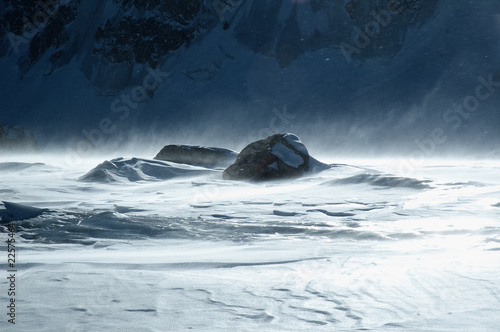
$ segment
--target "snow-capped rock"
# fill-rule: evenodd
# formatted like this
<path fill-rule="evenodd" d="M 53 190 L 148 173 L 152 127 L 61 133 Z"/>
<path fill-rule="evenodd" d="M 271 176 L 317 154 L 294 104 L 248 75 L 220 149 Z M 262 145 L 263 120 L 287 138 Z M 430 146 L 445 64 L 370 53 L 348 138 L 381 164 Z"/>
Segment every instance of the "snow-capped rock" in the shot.
<path fill-rule="evenodd" d="M 292 134 L 277 134 L 268 137 L 268 138 L 251 143 L 242 150 L 234 163 L 223 172 L 223 178 L 229 180 L 269 180 L 298 177 L 311 170 L 316 171 L 327 169 L 329 166 L 322 163 L 309 156 L 307 149 L 296 135 Z"/>

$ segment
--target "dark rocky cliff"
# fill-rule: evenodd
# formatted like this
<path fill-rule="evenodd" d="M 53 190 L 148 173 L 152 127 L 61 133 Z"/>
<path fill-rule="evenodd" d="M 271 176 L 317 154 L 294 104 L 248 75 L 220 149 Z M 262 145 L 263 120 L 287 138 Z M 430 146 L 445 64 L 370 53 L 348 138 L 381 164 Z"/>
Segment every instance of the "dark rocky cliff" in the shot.
<path fill-rule="evenodd" d="M 1 28 L 3 37 L 2 55 L 6 56 L 14 49 L 21 77 L 38 75 L 33 69 L 42 59 L 49 63 L 43 65 L 42 75 L 49 75 L 55 70 L 66 65 L 76 56 L 84 59 L 82 69 L 99 94 L 117 94 L 132 83 L 134 64 L 146 64 L 152 68 L 157 68 L 170 56 L 182 47 L 188 47 L 194 40 L 202 38 L 212 29 L 221 24 L 227 29 L 234 25 L 232 33 L 241 45 L 256 53 L 275 58 L 282 68 L 291 64 L 299 55 L 325 48 L 341 48 L 345 54 L 355 60 L 363 60 L 375 57 L 393 57 L 402 47 L 407 29 L 411 26 L 425 23 L 433 14 L 437 1 L 403 0 L 394 5 L 394 0 L 385 0 L 374 3 L 359 0 L 341 1 L 314 0 L 304 3 L 286 0 L 238 1 L 222 1 L 184 0 L 162 1 L 114 0 L 108 3 L 104 2 L 83 3 L 79 0 L 13 1 L 3 1 Z"/>

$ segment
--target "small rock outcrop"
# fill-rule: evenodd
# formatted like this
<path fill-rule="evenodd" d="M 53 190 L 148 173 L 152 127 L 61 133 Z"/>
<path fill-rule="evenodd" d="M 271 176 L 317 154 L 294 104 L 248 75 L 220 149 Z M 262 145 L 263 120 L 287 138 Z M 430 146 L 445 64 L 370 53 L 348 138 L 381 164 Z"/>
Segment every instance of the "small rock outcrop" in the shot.
<path fill-rule="evenodd" d="M 17 151 L 35 151 L 38 149 L 36 140 L 33 134 L 29 131 L 19 126 L 0 124 L 0 150 Z"/>
<path fill-rule="evenodd" d="M 232 163 L 237 158 L 237 152 L 227 149 L 211 147 L 206 147 L 186 145 L 166 145 L 153 159 L 159 160 L 185 164 L 199 166 L 219 167 L 221 166 L 226 167 Z"/>
<path fill-rule="evenodd" d="M 254 142 L 245 147 L 238 155 L 236 161 L 223 172 L 223 179 L 230 180 L 269 180 L 291 178 L 298 177 L 314 168 L 314 170 L 324 170 L 329 166 L 321 163 L 310 156 L 305 146 L 296 135 L 287 133 L 272 135 L 265 139 Z"/>

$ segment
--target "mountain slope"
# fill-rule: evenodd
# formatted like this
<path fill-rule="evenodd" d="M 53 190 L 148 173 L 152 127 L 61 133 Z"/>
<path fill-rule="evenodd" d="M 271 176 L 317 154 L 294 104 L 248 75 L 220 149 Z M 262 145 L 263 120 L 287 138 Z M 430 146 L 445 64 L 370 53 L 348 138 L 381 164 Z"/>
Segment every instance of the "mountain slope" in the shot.
<path fill-rule="evenodd" d="M 4 1 L 1 8 L 3 36 L 0 48 L 2 79 L 0 123 L 21 125 L 34 131 L 41 141 L 68 139 L 83 140 L 95 147 L 110 141 L 125 141 L 138 132 L 153 136 L 177 137 L 198 144 L 217 133 L 223 142 L 238 137 L 239 143 L 278 131 L 294 131 L 307 138 L 315 139 L 317 131 L 327 135 L 316 140 L 346 148 L 370 145 L 378 150 L 390 150 L 396 138 L 411 147 L 416 138 L 425 139 L 437 127 L 446 132 L 447 142 L 458 146 L 466 144 L 475 146 L 483 141 L 498 143 L 499 136 L 491 133 L 500 121 L 495 110 L 500 102 L 494 90 L 476 113 L 446 113 L 474 91 L 481 78 L 495 80 L 499 67 L 498 17 L 500 4 L 494 1 L 473 3 L 463 0 L 452 1 L 384 0 L 371 4 L 362 1 L 228 0 L 153 1 L 119 0 L 96 3 L 68 0 L 50 2 Z"/>

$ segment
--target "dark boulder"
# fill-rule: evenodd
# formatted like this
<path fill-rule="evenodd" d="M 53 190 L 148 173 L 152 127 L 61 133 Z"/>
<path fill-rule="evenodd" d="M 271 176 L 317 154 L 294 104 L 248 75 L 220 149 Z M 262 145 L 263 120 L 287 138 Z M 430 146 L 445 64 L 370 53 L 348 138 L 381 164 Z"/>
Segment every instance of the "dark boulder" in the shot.
<path fill-rule="evenodd" d="M 234 151 L 227 149 L 186 145 L 167 145 L 158 153 L 154 159 L 198 166 L 207 166 L 214 167 L 221 166 L 225 167 L 231 164 L 236 159 L 237 153 Z"/>
<path fill-rule="evenodd" d="M 310 156 L 306 148 L 297 136 L 293 134 L 276 134 L 265 139 L 254 142 L 245 147 L 238 155 L 236 161 L 223 172 L 223 179 L 232 180 L 267 180 L 291 178 L 298 177 L 311 170 L 318 171 L 328 168 L 328 165 L 321 163 Z"/>

